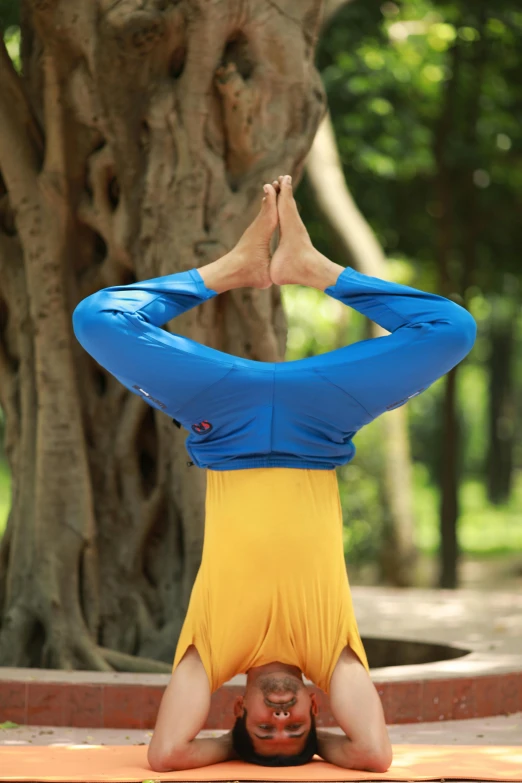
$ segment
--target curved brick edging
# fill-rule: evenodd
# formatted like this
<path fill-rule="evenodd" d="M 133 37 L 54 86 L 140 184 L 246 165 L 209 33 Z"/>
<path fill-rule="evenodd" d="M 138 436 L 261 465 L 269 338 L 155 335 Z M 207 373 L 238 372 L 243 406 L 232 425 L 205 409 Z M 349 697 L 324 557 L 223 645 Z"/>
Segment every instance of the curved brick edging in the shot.
<path fill-rule="evenodd" d="M 75 727 L 153 729 L 159 706 L 169 675 L 100 674 L 93 672 L 68 672 L 28 669 L 0 669 L 0 722 L 9 721 L 27 725 L 70 726 Z M 388 724 L 395 724 L 484 717 L 522 712 L 522 671 L 475 677 L 452 677 L 420 680 L 416 679 L 376 683 Z M 243 686 L 227 684 L 214 694 L 205 729 L 230 729 L 233 724 L 233 701 L 243 690 Z M 314 687 L 319 706 L 318 726 L 335 726 L 328 705 L 328 699 L 322 691 Z"/>
<path fill-rule="evenodd" d="M 397 666 L 371 670 L 372 677 L 382 701 L 387 724 L 398 724 L 489 717 L 522 712 L 522 593 L 469 590 L 460 591 L 366 587 L 352 587 L 355 611 L 363 638 L 399 639 L 432 644 L 444 644 L 471 651 L 458 659 L 417 665 Z M 159 705 L 170 675 L 103 673 L 87 671 L 70 672 L 32 669 L 0 668 L 0 723 L 9 720 L 20 724 L 106 728 L 153 729 Z M 206 729 L 230 728 L 233 723 L 233 700 L 243 692 L 244 675 L 240 675 L 213 695 Z M 321 726 L 334 726 L 326 695 L 314 687 L 320 710 L 317 723 Z"/>

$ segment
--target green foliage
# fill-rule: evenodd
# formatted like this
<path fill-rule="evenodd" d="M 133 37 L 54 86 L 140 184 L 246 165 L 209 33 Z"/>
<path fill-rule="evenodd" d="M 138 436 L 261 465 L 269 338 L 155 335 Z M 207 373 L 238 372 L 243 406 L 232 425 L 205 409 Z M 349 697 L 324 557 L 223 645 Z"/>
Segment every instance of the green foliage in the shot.
<path fill-rule="evenodd" d="M 462 438 L 462 472 L 464 477 L 460 491 L 461 514 L 458 533 L 460 545 L 466 554 L 480 557 L 522 551 L 522 460 L 519 460 L 514 492 L 508 504 L 496 508 L 487 501 L 482 471 L 487 442 L 487 371 L 483 360 L 487 357 L 487 338 L 490 309 L 485 300 L 475 297 L 472 301 L 472 309 L 479 325 L 478 352 L 459 369 L 458 385 Z M 357 434 L 355 441 L 357 452 L 353 462 L 338 469 L 339 486 L 343 510 L 345 555 L 348 563 L 359 565 L 372 562 L 376 559 L 383 533 L 382 465 L 380 444 L 381 422 L 377 420 Z M 439 546 L 438 522 L 440 495 L 437 487 L 440 453 L 440 412 L 444 382 L 442 378 L 421 395 L 410 401 L 407 408 L 414 466 L 414 504 L 416 544 L 425 553 L 434 555 Z M 292 360 L 324 352 L 364 338 L 364 321 L 359 315 L 318 291 L 298 286 L 289 286 L 282 289 L 283 299 L 289 322 L 289 337 L 286 359 Z M 414 269 L 394 266 L 403 269 L 401 279 L 410 281 Z M 348 320 L 341 315 L 343 311 L 349 314 Z"/>
<path fill-rule="evenodd" d="M 0 29 L 5 30 L 11 26 L 18 26 L 20 18 L 20 4 L 19 0 L 0 0 Z"/>
<path fill-rule="evenodd" d="M 463 482 L 460 493 L 461 513 L 459 521 L 458 535 L 460 547 L 465 554 L 478 557 L 518 553 L 522 552 L 522 528 L 520 521 L 522 514 L 522 471 L 517 471 L 515 489 L 508 503 L 500 507 L 493 506 L 488 503 L 484 483 L 476 480 L 467 480 Z M 433 554 L 437 551 L 440 541 L 438 526 L 438 512 L 440 497 L 436 487 L 431 483 L 427 472 L 421 463 L 415 463 L 415 487 L 416 543 L 423 552 Z"/>
<path fill-rule="evenodd" d="M 377 558 L 383 537 L 385 505 L 383 501 L 382 484 L 383 467 L 382 460 L 382 451 L 379 447 L 382 430 L 381 421 L 375 421 L 361 432 L 355 440 L 357 451 L 355 461 L 338 469 L 339 490 L 343 512 L 345 557 L 348 564 L 362 564 L 372 562 Z"/>
<path fill-rule="evenodd" d="M 315 289 L 298 286 L 284 286 L 282 290 L 283 303 L 289 320 L 286 360 L 291 360 L 320 354 L 353 340 L 353 335 L 348 333 L 348 324 L 345 318 L 353 314 L 339 302 L 326 296 L 321 292 Z"/>
<path fill-rule="evenodd" d="M 17 70 L 21 69 L 20 58 L 20 29 L 19 25 L 20 17 L 20 4 L 18 0 L 0 0 L 0 27 L 7 50 Z"/>
<path fill-rule="evenodd" d="M 391 261 L 391 277 L 424 290 L 442 291 L 441 245 L 449 246 L 446 295 L 451 293 L 471 310 L 479 326 L 476 347 L 458 372 L 461 490 L 460 543 L 469 554 L 521 549 L 515 521 L 522 511 L 520 492 L 516 489 L 507 507 L 491 507 L 486 500 L 484 471 L 488 442 L 488 410 L 491 301 L 494 294 L 517 301 L 520 290 L 519 248 L 522 240 L 522 223 L 517 212 L 522 193 L 522 13 L 508 0 L 493 4 L 478 0 L 453 3 L 430 0 L 404 0 L 400 2 L 351 2 L 338 13 L 321 41 L 317 60 L 325 85 L 347 184 Z M 417 535 L 420 547 L 432 553 L 438 545 L 439 492 L 438 485 L 443 449 L 441 434 L 444 379 L 407 404 L 414 468 Z M 377 550 L 383 521 L 379 511 L 378 473 L 371 463 L 373 433 L 367 428 L 356 435 L 357 456 L 352 464 L 338 471 L 345 511 L 347 557 L 355 562 L 369 562 Z M 302 216 L 318 249 L 340 263 L 345 263 L 318 219 L 305 181 L 298 194 Z M 307 331 L 317 316 L 299 320 L 299 340 L 289 346 L 293 359 L 317 350 L 318 340 Z M 516 383 L 522 384 L 522 317 L 517 316 Z M 364 337 L 365 325 L 351 315 L 346 342 Z M 327 334 L 332 336 L 331 349 L 340 344 L 341 332 L 318 325 L 322 351 Z M 517 445 L 515 455 L 517 477 L 522 469 L 522 445 Z M 519 408 L 514 426 L 521 428 Z M 290 312 L 292 336 L 295 313 Z"/>
<path fill-rule="evenodd" d="M 4 32 L 4 41 L 8 53 L 17 71 L 21 71 L 20 48 L 20 28 L 17 26 L 9 26 Z"/>
<path fill-rule="evenodd" d="M 329 101 L 346 178 L 358 204 L 374 228 L 388 255 L 398 254 L 425 264 L 435 263 L 442 216 L 450 213 L 453 226 L 454 291 L 458 291 L 471 239 L 476 243 L 474 281 L 483 291 L 501 288 L 506 269 L 519 274 L 517 249 L 522 238 L 522 222 L 518 219 L 515 206 L 522 196 L 522 61 L 519 55 L 522 45 L 522 14 L 509 3 L 486 4 L 483 0 L 469 0 L 463 3 L 441 3 L 430 0 L 404 0 L 400 3 L 350 3 L 338 14 L 321 42 L 318 59 Z M 450 184 L 443 198 L 436 178 L 442 164 Z"/>

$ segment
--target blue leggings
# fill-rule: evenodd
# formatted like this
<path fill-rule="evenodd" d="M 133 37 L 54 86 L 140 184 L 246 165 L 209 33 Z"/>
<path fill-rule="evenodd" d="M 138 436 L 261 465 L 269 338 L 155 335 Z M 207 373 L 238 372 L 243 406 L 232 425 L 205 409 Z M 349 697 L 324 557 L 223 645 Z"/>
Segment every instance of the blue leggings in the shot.
<path fill-rule="evenodd" d="M 122 286 L 103 289 L 82 300 L 73 313 L 74 333 L 85 350 L 132 392 L 142 397 L 148 404 L 164 412 L 190 432 L 185 444 L 192 461 L 199 467 L 220 470 L 265 467 L 332 469 L 351 460 L 356 452 L 352 440 L 357 431 L 383 413 L 403 405 L 459 363 L 470 352 L 476 337 L 476 322 L 466 310 L 448 299 L 345 269 L 326 294 L 356 309 L 391 333 L 385 336 L 362 341 L 318 356 L 290 362 L 270 363 L 238 358 L 160 328 L 173 318 L 218 294 L 206 287 L 197 268 L 184 272 Z"/>

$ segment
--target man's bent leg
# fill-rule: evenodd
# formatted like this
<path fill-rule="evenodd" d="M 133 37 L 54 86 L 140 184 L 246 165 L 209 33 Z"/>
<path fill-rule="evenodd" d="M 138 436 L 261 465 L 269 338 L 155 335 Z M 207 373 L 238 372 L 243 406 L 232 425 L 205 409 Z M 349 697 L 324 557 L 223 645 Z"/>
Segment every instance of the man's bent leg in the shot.
<path fill-rule="evenodd" d="M 88 353 L 130 390 L 155 407 L 174 417 L 192 399 L 225 376 L 234 367 L 234 358 L 162 329 L 163 325 L 173 318 L 226 290 L 245 286 L 266 287 L 271 285 L 268 273 L 270 239 L 277 223 L 276 190 L 266 185 L 267 193 L 260 212 L 233 250 L 222 258 L 204 267 L 123 286 L 116 286 L 98 291 L 80 302 L 73 314 L 73 326 L 76 337 Z"/>
<path fill-rule="evenodd" d="M 363 341 L 295 364 L 295 372 L 308 370 L 319 375 L 346 395 L 346 405 L 355 404 L 361 413 L 344 422 L 344 429 L 356 429 L 385 412 L 405 403 L 408 399 L 424 390 L 461 361 L 472 348 L 476 334 L 476 322 L 465 309 L 443 297 L 362 274 L 352 269 L 344 269 L 315 250 L 298 213 L 290 183 L 283 178 L 278 204 L 281 232 L 281 243 L 274 256 L 271 267 L 271 278 L 276 284 L 297 283 L 315 287 L 359 311 L 392 333 L 388 336 Z M 340 422 L 344 415 L 339 411 Z"/>

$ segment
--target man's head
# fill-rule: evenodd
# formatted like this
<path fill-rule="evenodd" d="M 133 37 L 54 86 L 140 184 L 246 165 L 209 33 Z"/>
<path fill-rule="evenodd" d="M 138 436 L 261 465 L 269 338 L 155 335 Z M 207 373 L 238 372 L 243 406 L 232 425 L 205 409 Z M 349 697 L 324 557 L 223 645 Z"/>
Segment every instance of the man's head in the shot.
<path fill-rule="evenodd" d="M 317 751 L 317 742 L 315 720 L 318 710 L 314 694 L 309 692 L 299 675 L 288 673 L 282 666 L 280 671 L 273 671 L 248 678 L 248 683 L 243 697 L 239 697 L 235 705 L 236 722 L 233 731 L 233 745 L 236 752 L 244 761 L 267 766 L 281 766 L 306 764 Z"/>

